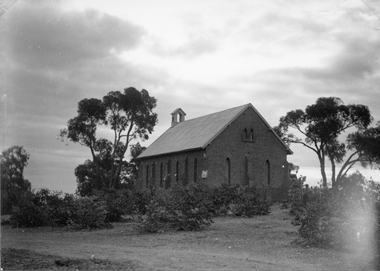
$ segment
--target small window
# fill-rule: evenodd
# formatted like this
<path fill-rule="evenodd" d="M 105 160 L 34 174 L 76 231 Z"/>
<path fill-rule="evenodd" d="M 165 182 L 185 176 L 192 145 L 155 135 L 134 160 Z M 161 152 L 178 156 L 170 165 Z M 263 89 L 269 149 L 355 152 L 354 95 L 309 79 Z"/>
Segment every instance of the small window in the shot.
<path fill-rule="evenodd" d="M 227 158 L 226 161 L 226 175 L 227 183 L 230 184 L 231 184 L 231 163 L 230 158 Z"/>
<path fill-rule="evenodd" d="M 155 185 L 156 175 L 156 162 L 153 162 L 152 167 L 152 180 Z"/>
<path fill-rule="evenodd" d="M 197 159 L 196 157 L 194 160 L 194 183 L 197 183 L 198 167 L 198 164 Z"/>
<path fill-rule="evenodd" d="M 248 130 L 246 127 L 244 130 L 243 140 L 246 142 L 253 142 L 254 136 L 254 132 L 252 128 Z"/>
<path fill-rule="evenodd" d="M 160 164 L 160 186 L 163 186 L 163 173 L 164 169 L 162 161 Z"/>
<path fill-rule="evenodd" d="M 146 168 L 146 188 L 148 186 L 149 182 L 149 166 L 147 163 Z"/>
<path fill-rule="evenodd" d="M 244 160 L 245 174 L 245 183 L 246 185 L 249 184 L 249 161 L 247 155 Z"/>
<path fill-rule="evenodd" d="M 165 188 L 170 188 L 171 184 L 171 160 L 169 159 L 167 163 L 167 174 L 165 178 Z"/>
<path fill-rule="evenodd" d="M 269 160 L 266 160 L 266 164 L 267 176 L 266 175 L 267 179 L 267 185 L 270 185 L 271 183 L 271 179 L 270 168 L 270 164 Z"/>
<path fill-rule="evenodd" d="M 188 164 L 188 159 L 189 161 L 188 157 L 185 158 L 185 162 L 184 177 L 183 184 L 186 185 L 188 184 L 189 175 Z"/>
<path fill-rule="evenodd" d="M 180 168 L 180 163 L 178 160 L 176 163 L 176 182 L 178 183 L 179 182 Z"/>

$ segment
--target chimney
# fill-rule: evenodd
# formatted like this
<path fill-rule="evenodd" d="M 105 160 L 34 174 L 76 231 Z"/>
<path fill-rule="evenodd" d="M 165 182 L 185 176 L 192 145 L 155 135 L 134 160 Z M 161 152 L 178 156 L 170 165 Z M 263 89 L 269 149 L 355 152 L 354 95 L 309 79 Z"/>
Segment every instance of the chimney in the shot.
<path fill-rule="evenodd" d="M 178 123 L 186 121 L 185 120 L 186 113 L 180 108 L 178 108 L 171 113 L 172 117 L 171 127 L 173 127 L 177 125 Z"/>

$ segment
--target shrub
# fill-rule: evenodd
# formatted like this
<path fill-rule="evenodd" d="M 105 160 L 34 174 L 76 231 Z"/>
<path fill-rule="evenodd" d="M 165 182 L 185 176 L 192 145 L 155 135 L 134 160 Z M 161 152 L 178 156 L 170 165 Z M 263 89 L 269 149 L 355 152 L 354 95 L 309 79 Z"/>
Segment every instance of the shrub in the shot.
<path fill-rule="evenodd" d="M 113 190 L 102 191 L 98 193 L 98 197 L 104 201 L 106 206 L 106 211 L 107 211 L 105 220 L 111 222 L 120 222 L 123 215 L 130 215 L 136 212 L 135 197 L 132 191 L 128 189 L 119 190 L 111 189 Z"/>
<path fill-rule="evenodd" d="M 13 226 L 26 227 L 32 227 L 45 226 L 49 225 L 49 216 L 47 210 L 47 206 L 41 203 L 40 199 L 39 199 L 38 195 L 31 193 L 26 193 L 20 198 L 19 203 L 18 210 L 13 213 L 10 218 L 10 222 Z"/>
<path fill-rule="evenodd" d="M 165 190 L 159 190 L 151 189 L 140 194 L 140 200 L 149 201 L 145 206 L 145 216 L 142 216 L 142 221 L 140 225 L 140 230 L 146 232 L 159 232 L 167 229 L 184 230 L 188 231 L 197 230 L 212 223 L 212 216 L 221 214 L 223 209 L 232 211 L 235 215 L 242 216 L 251 217 L 255 215 L 264 215 L 269 213 L 269 204 L 258 200 L 256 196 L 255 189 L 247 187 L 244 188 L 238 185 L 224 185 L 212 189 L 205 185 L 201 184 L 192 184 L 186 187 L 176 184 L 171 189 Z"/>
<path fill-rule="evenodd" d="M 71 228 L 76 229 L 85 229 L 108 228 L 113 226 L 106 220 L 107 212 L 107 206 L 105 201 L 101 200 L 97 197 L 81 197 L 74 201 L 72 218 L 67 223 Z"/>
<path fill-rule="evenodd" d="M 301 224 L 300 220 L 305 214 L 305 200 L 303 200 L 303 196 L 304 182 L 306 181 L 306 177 L 298 177 L 300 178 L 293 177 L 291 186 L 289 190 L 289 200 L 291 204 L 289 214 L 293 216 L 292 223 L 294 225 L 299 225 Z"/>
<path fill-rule="evenodd" d="M 96 197 L 90 198 L 77 198 L 70 194 L 62 195 L 62 192 L 53 192 L 47 189 L 42 189 L 36 193 L 32 192 L 26 194 L 21 198 L 17 210 L 10 216 L 10 222 L 13 226 L 26 227 L 51 226 L 70 226 L 70 228 L 79 229 L 88 229 L 108 227 L 110 226 L 109 222 L 106 220 L 107 212 L 106 202 Z"/>
<path fill-rule="evenodd" d="M 155 195 L 155 188 L 154 188 L 152 189 L 151 189 L 144 191 L 135 192 L 133 196 L 134 207 L 137 213 L 141 214 L 145 214 L 147 211 L 147 206 Z"/>
<path fill-rule="evenodd" d="M 235 204 L 241 201 L 241 193 L 239 192 L 240 186 L 239 184 L 232 185 L 224 183 L 219 187 L 214 188 L 210 191 L 212 200 L 213 201 L 213 205 L 216 210 L 227 206 L 231 204 Z"/>
<path fill-rule="evenodd" d="M 159 192 L 152 190 L 150 192 L 151 199 L 146 206 L 146 216 L 142 221 L 140 227 L 140 231 L 151 232 L 159 232 L 168 229 L 192 231 L 201 229 L 202 226 L 206 226 L 212 224 L 211 215 L 207 205 L 208 201 L 203 197 L 206 192 L 200 185 L 195 184 L 187 187 L 176 185 L 167 191 L 159 191 Z"/>
<path fill-rule="evenodd" d="M 301 226 L 299 230 L 300 236 L 304 238 L 310 244 L 318 244 L 339 247 L 355 247 L 363 245 L 369 245 L 379 241 L 379 219 L 379 202 L 380 186 L 372 182 L 368 182 L 361 174 L 357 172 L 342 181 L 335 187 L 327 189 L 317 188 L 310 189 L 309 194 L 308 201 L 305 206 L 305 212 L 300 220 Z"/>
<path fill-rule="evenodd" d="M 198 230 L 204 225 L 210 225 L 212 222 L 211 218 L 210 209 L 211 203 L 208 197 L 208 191 L 206 187 L 198 184 L 193 184 L 185 188 L 184 186 L 176 185 L 172 188 L 171 193 L 172 198 L 169 207 L 172 213 L 176 215 L 176 221 L 173 221 L 173 225 L 179 230 Z"/>
<path fill-rule="evenodd" d="M 253 187 L 246 187 L 242 192 L 242 200 L 240 204 L 242 207 L 242 215 L 248 217 L 252 217 L 258 215 L 266 215 L 270 213 L 270 203 L 266 201 L 259 200 L 256 194 L 256 189 Z"/>

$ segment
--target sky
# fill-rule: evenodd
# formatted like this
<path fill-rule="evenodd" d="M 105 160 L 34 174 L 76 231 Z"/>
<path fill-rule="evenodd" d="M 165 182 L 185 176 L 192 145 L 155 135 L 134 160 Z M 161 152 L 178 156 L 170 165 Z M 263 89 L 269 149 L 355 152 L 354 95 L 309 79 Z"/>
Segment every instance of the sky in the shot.
<path fill-rule="evenodd" d="M 23 146 L 30 155 L 29 163 L 24 173 L 34 189 L 45 188 L 72 193 L 76 190 L 75 167 L 91 157 L 89 149 L 69 141 L 63 142 L 57 139 L 60 129 L 65 128 L 69 119 L 76 116 L 78 102 L 85 98 L 101 98 L 110 92 L 133 86 L 139 90 L 144 89 L 157 99 L 158 122 L 149 140 L 140 143 L 147 147 L 170 126 L 171 112 L 180 106 L 185 112 L 188 119 L 251 103 L 272 126 L 278 125 L 279 119 L 291 110 L 304 109 L 321 97 L 340 97 L 345 104 L 363 104 L 369 107 L 375 123 L 380 120 L 380 63 L 379 59 L 380 41 L 380 4 L 374 0 L 300 1 L 202 0 L 186 1 L 182 0 L 64 1 L 48 1 L 4 0 L 0 2 L 1 70 L 1 151 L 13 145 Z M 318 161 L 314 153 L 308 149 L 292 144 L 293 155 L 288 156 L 288 161 L 300 166 L 299 175 L 306 176 L 309 183 L 314 186 L 321 179 Z M 380 171 L 356 167 L 368 178 L 380 181 Z"/>

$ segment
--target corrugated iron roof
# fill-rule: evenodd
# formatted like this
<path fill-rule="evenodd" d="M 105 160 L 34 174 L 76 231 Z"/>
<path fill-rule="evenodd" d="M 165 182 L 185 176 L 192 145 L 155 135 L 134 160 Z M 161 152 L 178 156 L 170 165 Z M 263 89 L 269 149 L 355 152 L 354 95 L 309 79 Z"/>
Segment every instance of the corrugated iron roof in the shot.
<path fill-rule="evenodd" d="M 251 104 L 248 104 L 229 109 L 219 112 L 188 120 L 177 124 L 166 131 L 155 141 L 141 154 L 138 157 L 138 159 L 152 156 L 156 156 L 171 153 L 186 151 L 196 149 L 203 149 L 218 135 L 236 118 L 248 107 L 252 107 L 270 128 L 269 124 L 268 124 Z M 286 145 L 280 140 L 285 146 L 288 149 Z"/>

